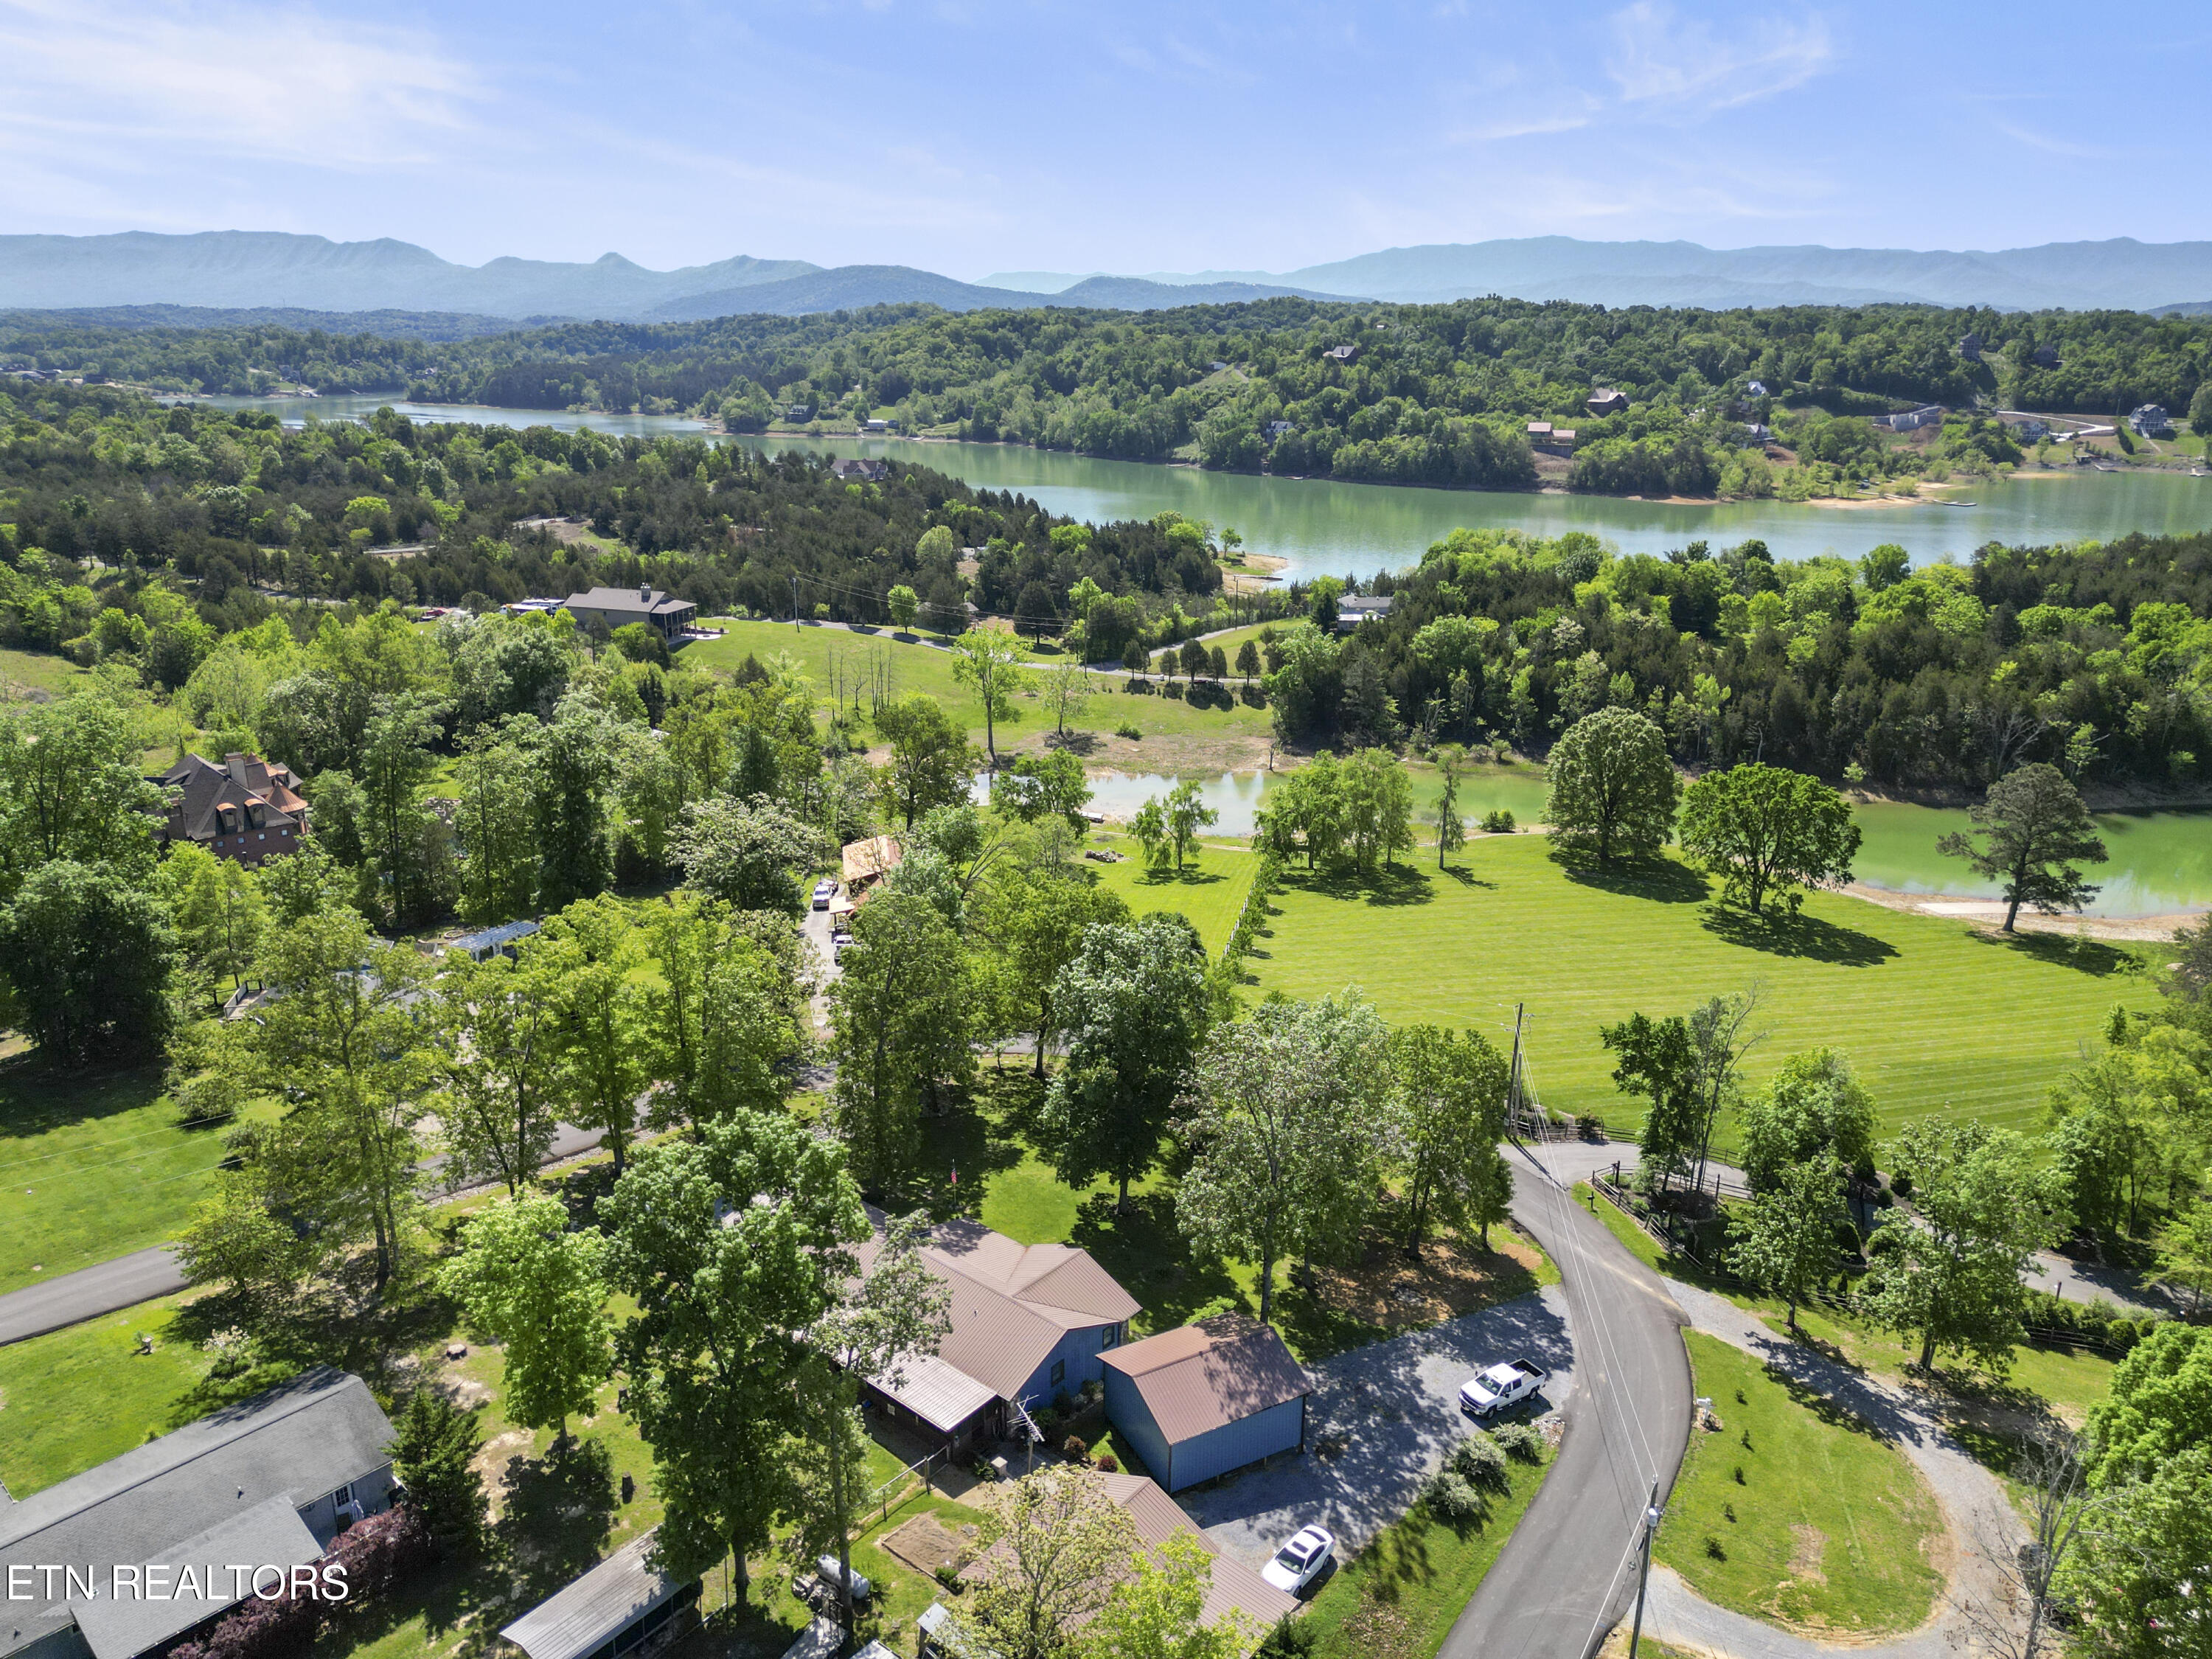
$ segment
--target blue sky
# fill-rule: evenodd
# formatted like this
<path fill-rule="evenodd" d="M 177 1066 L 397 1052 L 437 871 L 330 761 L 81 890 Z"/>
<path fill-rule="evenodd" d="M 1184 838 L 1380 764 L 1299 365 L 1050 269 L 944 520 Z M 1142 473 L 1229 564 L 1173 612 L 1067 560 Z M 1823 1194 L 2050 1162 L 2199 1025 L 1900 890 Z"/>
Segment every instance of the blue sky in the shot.
<path fill-rule="evenodd" d="M 574 260 L 614 250 L 658 268 L 744 252 L 820 262 L 910 264 L 970 278 L 997 270 L 1285 270 L 1394 245 L 1532 235 L 1958 248 L 2124 235 L 2156 241 L 2212 238 L 2212 189 L 2197 113 L 2212 60 L 2212 15 L 2189 7 L 2119 12 L 2072 4 L 1604 4 L 994 3 L 990 0 L 469 3 L 0 0 L 0 231 L 272 229 L 410 240 L 468 264 L 503 253 Z"/>

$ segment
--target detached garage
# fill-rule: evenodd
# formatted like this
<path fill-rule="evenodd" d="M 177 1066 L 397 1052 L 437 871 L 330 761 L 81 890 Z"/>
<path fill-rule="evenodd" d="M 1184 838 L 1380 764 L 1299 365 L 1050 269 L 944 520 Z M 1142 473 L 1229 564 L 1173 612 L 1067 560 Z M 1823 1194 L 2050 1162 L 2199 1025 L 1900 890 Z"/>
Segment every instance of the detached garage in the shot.
<path fill-rule="evenodd" d="M 1238 1316 L 1223 1316 L 1153 1336 L 1102 1355 L 1107 1416 L 1162 1487 L 1173 1492 L 1304 1445 L 1310 1381 L 1273 1328 Z"/>

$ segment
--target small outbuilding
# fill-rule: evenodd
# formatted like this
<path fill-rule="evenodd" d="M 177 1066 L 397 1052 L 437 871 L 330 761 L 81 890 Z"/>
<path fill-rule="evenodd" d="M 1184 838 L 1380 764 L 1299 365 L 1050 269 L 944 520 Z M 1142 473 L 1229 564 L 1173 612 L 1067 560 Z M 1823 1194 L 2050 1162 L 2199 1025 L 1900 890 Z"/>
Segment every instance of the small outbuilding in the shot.
<path fill-rule="evenodd" d="M 495 956 L 514 957 L 520 940 L 539 933 L 541 925 L 533 921 L 521 920 L 502 924 L 460 937 L 453 941 L 448 949 L 466 954 L 471 962 L 482 963 Z"/>
<path fill-rule="evenodd" d="M 650 1565 L 647 1559 L 654 1535 L 650 1531 L 620 1549 L 500 1632 L 502 1638 L 531 1659 L 620 1659 L 656 1652 L 697 1626 L 702 1586 L 699 1578 L 682 1579 Z"/>
<path fill-rule="evenodd" d="M 1311 1381 L 1273 1328 L 1240 1316 L 1224 1315 L 1150 1337 L 1103 1355 L 1106 1414 L 1164 1491 L 1176 1492 L 1285 1451 L 1303 1450 Z"/>

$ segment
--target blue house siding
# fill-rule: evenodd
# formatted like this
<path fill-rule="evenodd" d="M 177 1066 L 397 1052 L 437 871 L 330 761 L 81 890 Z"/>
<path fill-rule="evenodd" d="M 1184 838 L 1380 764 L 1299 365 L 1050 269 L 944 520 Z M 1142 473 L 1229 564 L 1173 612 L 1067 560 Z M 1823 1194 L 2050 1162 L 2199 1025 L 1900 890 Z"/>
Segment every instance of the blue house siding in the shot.
<path fill-rule="evenodd" d="M 1269 1455 L 1297 1448 L 1303 1442 L 1304 1398 L 1285 1401 L 1257 1414 L 1203 1433 L 1170 1448 L 1170 1474 L 1162 1485 L 1172 1492 L 1258 1462 Z"/>
<path fill-rule="evenodd" d="M 1139 1394 L 1135 1382 L 1123 1372 L 1109 1369 L 1104 1370 L 1105 1410 L 1109 1423 L 1143 1462 L 1146 1471 L 1164 1489 L 1173 1490 L 1170 1484 L 1170 1449 Z"/>
<path fill-rule="evenodd" d="M 1049 1404 L 1059 1395 L 1074 1395 L 1085 1383 L 1105 1375 L 1099 1356 L 1109 1350 L 1108 1334 L 1119 1333 L 1119 1325 L 1103 1325 L 1067 1331 L 1023 1385 L 1019 1397 L 1035 1400 L 1036 1403 Z M 1062 1368 L 1060 1377 L 1055 1382 L 1052 1373 L 1056 1364 Z"/>

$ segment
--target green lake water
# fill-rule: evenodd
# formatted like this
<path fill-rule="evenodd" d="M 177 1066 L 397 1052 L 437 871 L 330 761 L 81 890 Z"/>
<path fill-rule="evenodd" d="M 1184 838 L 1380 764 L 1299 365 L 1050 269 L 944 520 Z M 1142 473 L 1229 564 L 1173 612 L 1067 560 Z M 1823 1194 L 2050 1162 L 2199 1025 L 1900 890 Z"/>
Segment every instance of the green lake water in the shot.
<path fill-rule="evenodd" d="M 748 447 L 914 459 L 986 489 L 1018 490 L 1054 512 L 1095 522 L 1146 517 L 1170 508 L 1242 531 L 1251 550 L 1285 558 L 1289 578 L 1404 567 L 1455 527 L 1519 527 L 1550 536 L 1577 529 L 1607 538 L 1626 552 L 1660 552 L 1701 538 L 1719 545 L 1758 537 L 1779 557 L 1796 559 L 1831 553 L 1854 558 L 1881 542 L 1899 542 L 1918 561 L 1967 555 L 1984 543 L 2042 544 L 2143 532 L 2190 532 L 2212 527 L 2212 477 L 2078 471 L 1978 484 L 1964 492 L 1972 507 L 1924 501 L 1894 506 L 1842 507 L 1755 501 L 1682 505 L 1553 493 L 1455 491 L 1223 473 L 1007 446 L 888 439 L 776 438 L 735 438 Z M 623 416 L 392 403 L 415 420 L 586 428 L 639 435 L 699 433 L 700 422 L 677 416 Z M 284 419 L 356 417 L 391 400 L 334 396 L 317 399 L 214 398 L 219 406 L 266 408 Z"/>

